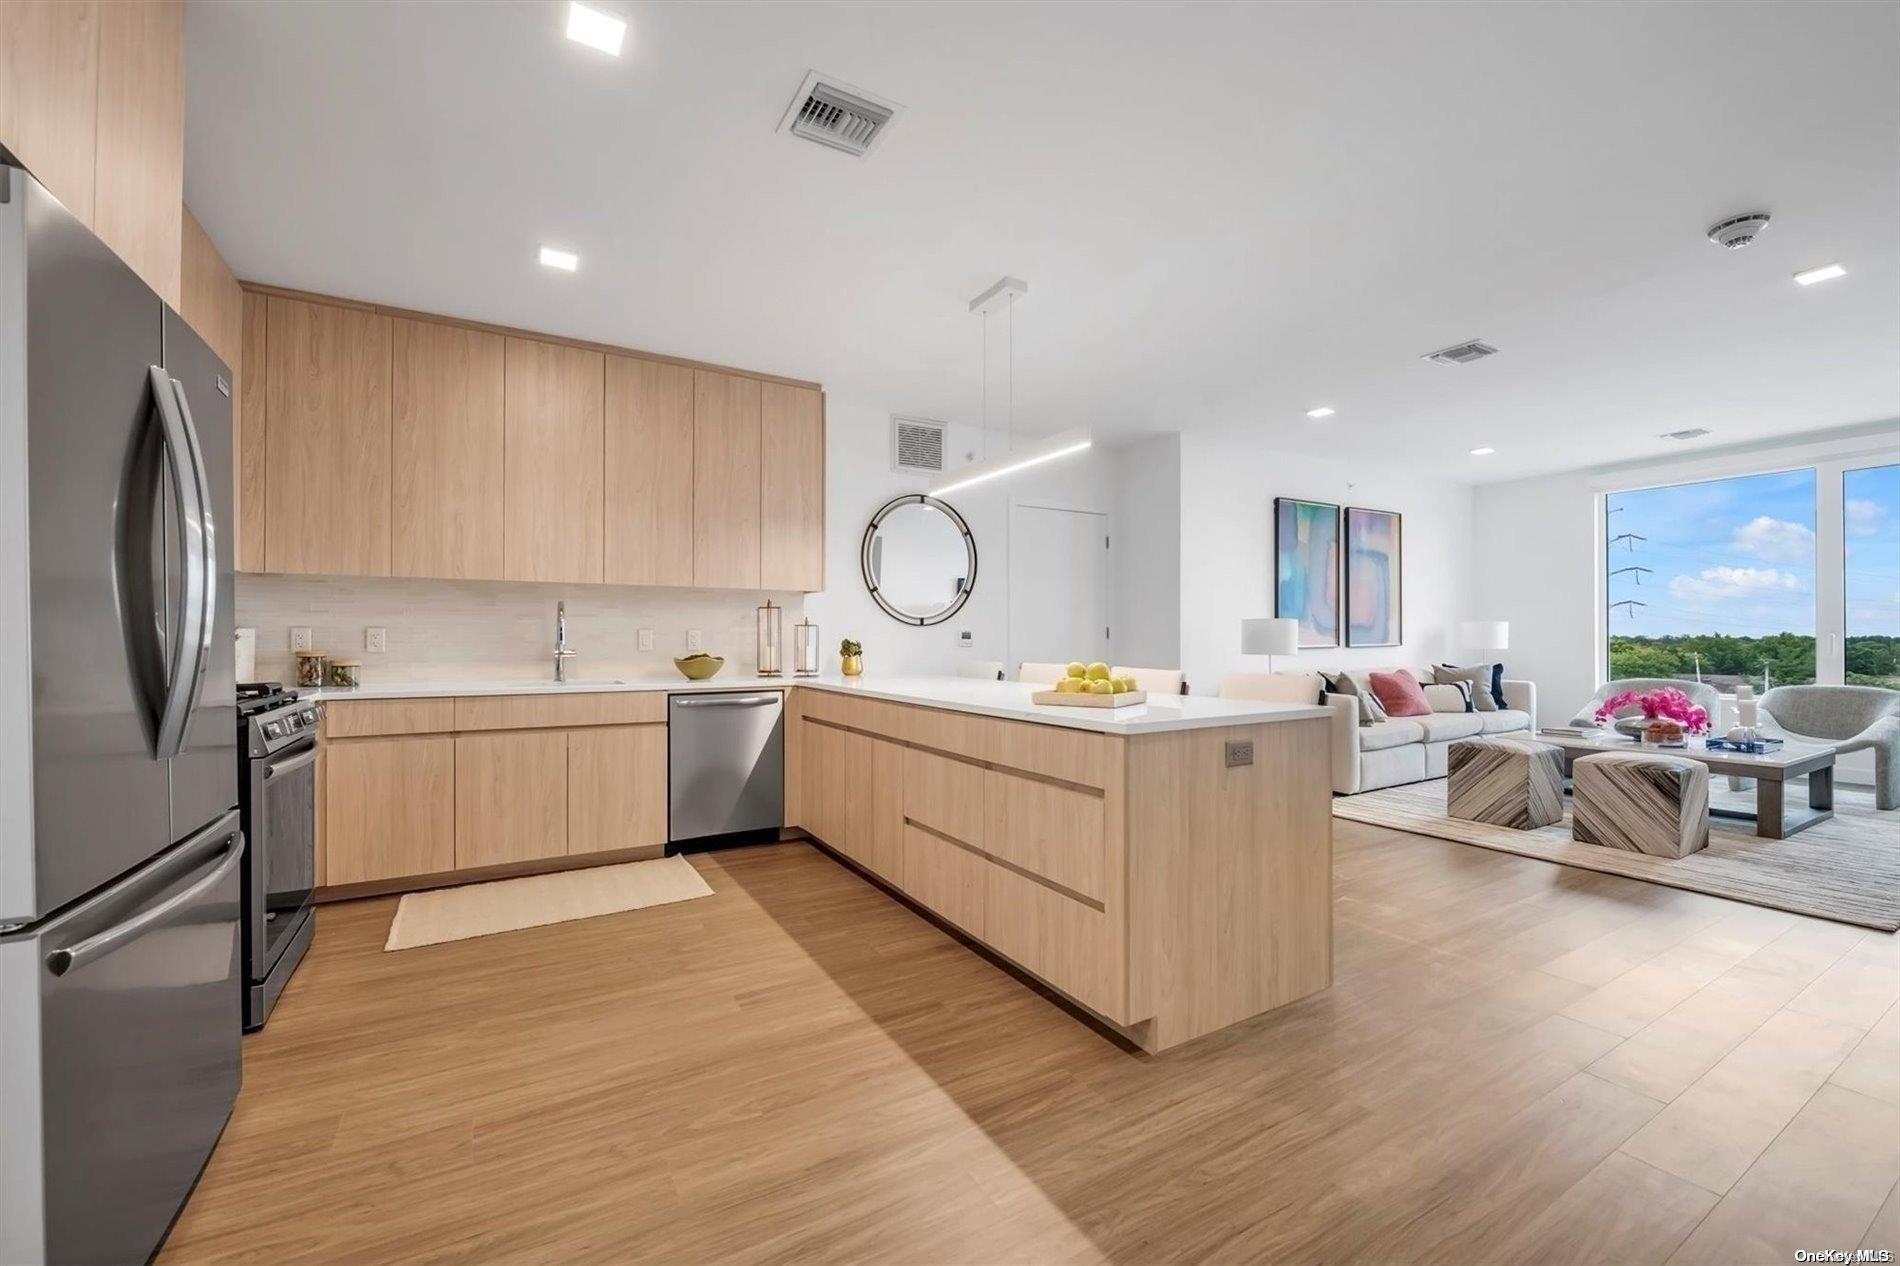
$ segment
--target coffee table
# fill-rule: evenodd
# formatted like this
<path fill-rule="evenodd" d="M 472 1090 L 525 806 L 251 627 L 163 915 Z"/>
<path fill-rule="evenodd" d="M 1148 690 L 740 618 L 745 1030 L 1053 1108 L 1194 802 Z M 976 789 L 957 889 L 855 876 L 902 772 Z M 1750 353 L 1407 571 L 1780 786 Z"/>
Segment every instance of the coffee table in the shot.
<path fill-rule="evenodd" d="M 1702 738 L 1689 738 L 1683 747 L 1649 747 L 1611 730 L 1592 730 L 1576 735 L 1539 731 L 1537 739 L 1563 749 L 1566 781 L 1577 758 L 1600 751 L 1646 751 L 1686 757 L 1704 764 L 1714 773 L 1754 779 L 1756 791 L 1756 812 L 1711 806 L 1711 816 L 1754 822 L 1757 837 L 1780 840 L 1832 817 L 1835 752 L 1831 747 L 1789 741 L 1774 751 L 1758 755 L 1708 749 Z M 1808 807 L 1804 809 L 1785 805 L 1784 790 L 1786 779 L 1808 777 Z"/>

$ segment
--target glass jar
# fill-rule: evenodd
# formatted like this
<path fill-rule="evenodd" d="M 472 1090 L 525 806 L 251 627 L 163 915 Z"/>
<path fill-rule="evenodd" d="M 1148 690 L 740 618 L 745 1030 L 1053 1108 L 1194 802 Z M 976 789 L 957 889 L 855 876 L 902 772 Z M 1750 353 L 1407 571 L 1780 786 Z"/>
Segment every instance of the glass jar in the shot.
<path fill-rule="evenodd" d="M 360 686 L 360 661 L 345 659 L 337 659 L 330 662 L 327 683 L 329 688 L 353 690 Z"/>
<path fill-rule="evenodd" d="M 794 676 L 813 677 L 819 674 L 819 627 L 802 619 L 794 628 L 794 643 L 793 652 Z"/>
<path fill-rule="evenodd" d="M 323 653 L 315 651 L 296 651 L 296 670 L 295 675 L 296 685 L 302 688 L 321 688 L 326 682 L 326 660 Z"/>

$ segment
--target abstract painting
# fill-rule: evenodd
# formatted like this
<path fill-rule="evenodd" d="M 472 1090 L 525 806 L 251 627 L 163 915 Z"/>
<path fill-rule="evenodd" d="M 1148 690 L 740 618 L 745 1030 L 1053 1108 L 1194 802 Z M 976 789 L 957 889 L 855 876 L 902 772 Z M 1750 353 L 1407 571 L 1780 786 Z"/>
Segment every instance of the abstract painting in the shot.
<path fill-rule="evenodd" d="M 1346 511 L 1346 603 L 1347 645 L 1355 647 L 1396 646 L 1402 642 L 1402 552 L 1401 516 L 1397 513 L 1349 507 Z"/>
<path fill-rule="evenodd" d="M 1333 647 L 1339 645 L 1340 511 L 1339 505 L 1286 498 L 1275 498 L 1275 616 L 1299 619 L 1301 647 Z"/>

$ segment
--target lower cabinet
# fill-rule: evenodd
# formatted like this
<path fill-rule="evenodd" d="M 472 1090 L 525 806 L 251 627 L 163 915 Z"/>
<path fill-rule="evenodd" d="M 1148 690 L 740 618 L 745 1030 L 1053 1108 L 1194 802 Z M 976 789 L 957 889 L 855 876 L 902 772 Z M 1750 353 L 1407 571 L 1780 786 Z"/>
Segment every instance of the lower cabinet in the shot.
<path fill-rule="evenodd" d="M 575 730 L 567 732 L 567 853 L 575 855 L 635 848 L 664 848 L 668 834 L 668 790 L 667 734 L 664 725 L 634 725 Z"/>
<path fill-rule="evenodd" d="M 978 853 L 914 825 L 906 824 L 904 839 L 904 869 L 903 890 L 915 900 L 973 936 L 987 940 L 987 863 Z"/>
<path fill-rule="evenodd" d="M 1120 935 L 1103 911 L 1004 867 L 992 864 L 986 866 L 987 878 L 984 938 L 997 950 L 1083 1004 L 1113 1018 L 1120 1018 L 1119 971 Z"/>
<path fill-rule="evenodd" d="M 568 855 L 568 733 L 557 729 L 458 735 L 455 739 L 455 869 L 470 869 Z"/>
<path fill-rule="evenodd" d="M 445 734 L 354 739 L 331 742 L 325 754 L 324 875 L 327 885 L 343 885 L 446 872 L 456 869 L 456 742 Z"/>
<path fill-rule="evenodd" d="M 903 886 L 904 838 L 903 780 L 905 748 L 899 743 L 804 720 L 802 735 L 801 825 L 820 840 L 894 886 Z"/>

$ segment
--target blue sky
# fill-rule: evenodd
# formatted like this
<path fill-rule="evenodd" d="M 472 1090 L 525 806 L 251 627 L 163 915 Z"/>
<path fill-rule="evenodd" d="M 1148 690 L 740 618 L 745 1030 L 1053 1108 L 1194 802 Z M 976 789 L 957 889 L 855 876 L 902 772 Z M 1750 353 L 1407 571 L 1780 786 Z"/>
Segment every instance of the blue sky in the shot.
<path fill-rule="evenodd" d="M 1741 636 L 1815 632 L 1815 473 L 1796 471 L 1614 494 L 1608 498 L 1609 594 L 1612 603 L 1634 598 L 1648 605 L 1633 610 L 1612 606 L 1609 627 L 1612 634 L 1659 636 L 1719 632 Z M 1845 486 L 1846 516 L 1848 634 L 1900 634 L 1900 465 L 1850 472 Z M 1615 540 L 1630 532 L 1643 540 Z"/>

